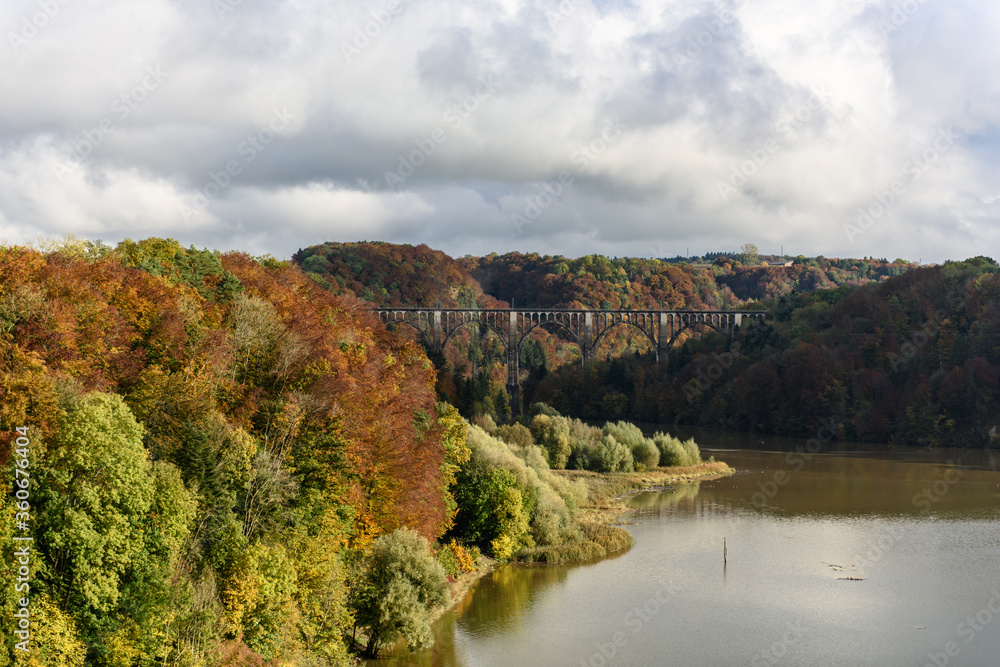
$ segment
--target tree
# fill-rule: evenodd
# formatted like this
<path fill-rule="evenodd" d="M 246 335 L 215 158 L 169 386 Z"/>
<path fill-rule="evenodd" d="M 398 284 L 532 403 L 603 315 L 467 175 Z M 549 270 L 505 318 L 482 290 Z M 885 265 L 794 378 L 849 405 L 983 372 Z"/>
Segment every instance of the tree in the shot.
<path fill-rule="evenodd" d="M 364 653 L 368 656 L 376 659 L 381 647 L 402 636 L 412 650 L 430 645 L 433 641 L 432 628 L 433 608 L 446 602 L 447 583 L 444 568 L 433 558 L 427 540 L 411 529 L 401 528 L 376 540 L 369 555 L 364 561 L 362 578 L 351 592 L 350 603 L 355 612 L 355 627 L 363 629 L 369 634 Z"/>
<path fill-rule="evenodd" d="M 67 399 L 67 408 L 51 450 L 39 466 L 37 541 L 48 565 L 42 577 L 56 606 L 79 623 L 81 635 L 92 648 L 87 664 L 109 664 L 115 655 L 139 655 L 156 649 L 156 636 L 144 631 L 162 621 L 167 603 L 168 578 L 195 514 L 196 504 L 182 484 L 178 471 L 166 461 L 151 465 L 142 442 L 143 430 L 120 397 L 96 392 Z"/>
<path fill-rule="evenodd" d="M 760 262 L 759 255 L 759 251 L 756 245 L 752 243 L 745 243 L 740 247 L 741 255 L 741 260 L 743 264 L 751 266 L 758 265 Z"/>
<path fill-rule="evenodd" d="M 544 449 L 550 467 L 554 469 L 561 469 L 565 468 L 571 452 L 568 421 L 561 417 L 552 417 L 542 414 L 534 416 L 530 428 L 534 441 Z"/>

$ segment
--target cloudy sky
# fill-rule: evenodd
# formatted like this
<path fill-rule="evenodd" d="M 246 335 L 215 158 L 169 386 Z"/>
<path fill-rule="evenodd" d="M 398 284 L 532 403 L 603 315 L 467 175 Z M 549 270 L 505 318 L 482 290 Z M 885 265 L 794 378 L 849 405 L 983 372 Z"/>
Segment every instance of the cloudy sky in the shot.
<path fill-rule="evenodd" d="M 991 0 L 412 0 L 3 0 L 0 20 L 0 241 L 13 244 L 65 233 L 113 243 L 125 237 L 170 236 L 186 244 L 287 257 L 299 248 L 329 240 L 378 240 L 427 244 L 455 255 L 524 250 L 546 253 L 662 256 L 732 249 L 751 241 L 766 253 L 943 260 L 997 252 L 1000 229 L 1000 3 Z"/>

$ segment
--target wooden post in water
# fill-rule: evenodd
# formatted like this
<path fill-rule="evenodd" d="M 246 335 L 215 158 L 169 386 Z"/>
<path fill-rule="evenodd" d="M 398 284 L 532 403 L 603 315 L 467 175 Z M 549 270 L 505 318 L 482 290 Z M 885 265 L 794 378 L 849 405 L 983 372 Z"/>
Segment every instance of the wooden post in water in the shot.
<path fill-rule="evenodd" d="M 724 539 L 724 565 L 727 564 L 727 544 L 725 536 Z"/>

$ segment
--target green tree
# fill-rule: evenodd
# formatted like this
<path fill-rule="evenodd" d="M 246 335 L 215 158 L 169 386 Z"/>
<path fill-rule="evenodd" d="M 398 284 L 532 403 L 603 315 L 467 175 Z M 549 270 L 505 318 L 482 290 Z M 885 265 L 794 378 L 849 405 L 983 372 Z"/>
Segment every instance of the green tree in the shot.
<path fill-rule="evenodd" d="M 69 399 L 52 447 L 39 466 L 37 537 L 46 565 L 39 579 L 46 583 L 55 605 L 78 621 L 82 637 L 92 649 L 87 664 L 111 664 L 115 655 L 148 655 L 158 649 L 152 627 L 162 621 L 168 601 L 168 578 L 195 514 L 195 502 L 181 482 L 177 468 L 165 461 L 152 465 L 142 444 L 143 430 L 120 397 L 97 392 Z"/>
<path fill-rule="evenodd" d="M 605 434 L 594 449 L 592 456 L 592 467 L 599 472 L 633 472 L 634 462 L 632 454 L 628 447 L 618 442 L 613 435 Z"/>
<path fill-rule="evenodd" d="M 553 417 L 543 414 L 538 414 L 533 419 L 530 426 L 531 435 L 536 443 L 544 449 L 549 465 L 553 469 L 564 469 L 571 453 L 569 423 L 564 417 Z"/>
<path fill-rule="evenodd" d="M 740 247 L 742 263 L 749 266 L 754 266 L 760 264 L 759 251 L 756 245 L 752 243 L 745 243 Z"/>
<path fill-rule="evenodd" d="M 433 608 L 446 602 L 446 577 L 443 567 L 433 558 L 427 540 L 411 529 L 401 528 L 376 540 L 369 555 L 364 559 L 363 570 L 360 580 L 351 592 L 350 603 L 355 613 L 356 628 L 364 629 L 369 635 L 364 654 L 375 659 L 381 648 L 399 637 L 403 637 L 411 649 L 429 646 L 433 641 L 432 626 Z"/>

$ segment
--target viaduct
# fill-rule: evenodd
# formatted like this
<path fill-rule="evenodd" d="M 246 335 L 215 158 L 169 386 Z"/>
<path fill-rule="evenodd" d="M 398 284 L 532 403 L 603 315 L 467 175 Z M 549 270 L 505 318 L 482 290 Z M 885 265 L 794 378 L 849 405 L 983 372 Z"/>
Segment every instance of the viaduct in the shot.
<path fill-rule="evenodd" d="M 763 311 L 667 310 L 599 310 L 537 308 L 491 309 L 405 308 L 374 308 L 382 322 L 388 325 L 394 323 L 409 325 L 417 330 L 432 349 L 439 350 L 464 326 L 473 325 L 484 327 L 494 332 L 504 345 L 507 363 L 507 387 L 515 412 L 520 408 L 519 383 L 519 356 L 521 347 L 532 330 L 543 325 L 554 325 L 580 346 L 584 362 L 593 358 L 596 347 L 609 331 L 619 325 L 631 326 L 641 331 L 655 349 L 657 362 L 667 362 L 669 349 L 683 331 L 698 325 L 706 326 L 731 337 L 746 320 L 763 320 L 767 314 Z"/>

